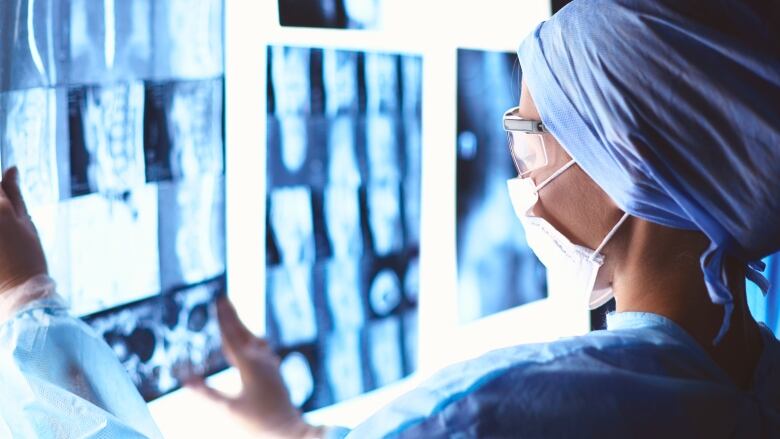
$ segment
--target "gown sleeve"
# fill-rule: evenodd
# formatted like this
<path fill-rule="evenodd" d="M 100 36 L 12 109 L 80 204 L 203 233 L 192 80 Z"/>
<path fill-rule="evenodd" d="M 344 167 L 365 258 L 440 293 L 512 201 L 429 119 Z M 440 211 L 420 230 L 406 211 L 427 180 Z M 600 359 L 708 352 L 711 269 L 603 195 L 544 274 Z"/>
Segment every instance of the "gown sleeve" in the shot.
<path fill-rule="evenodd" d="M 55 291 L 55 283 L 47 276 L 38 276 L 0 296 L 0 389 L 0 437 L 29 438 L 162 438 L 161 434 L 154 422 L 145 402 L 111 349 L 89 326 L 69 314 L 65 302 Z"/>

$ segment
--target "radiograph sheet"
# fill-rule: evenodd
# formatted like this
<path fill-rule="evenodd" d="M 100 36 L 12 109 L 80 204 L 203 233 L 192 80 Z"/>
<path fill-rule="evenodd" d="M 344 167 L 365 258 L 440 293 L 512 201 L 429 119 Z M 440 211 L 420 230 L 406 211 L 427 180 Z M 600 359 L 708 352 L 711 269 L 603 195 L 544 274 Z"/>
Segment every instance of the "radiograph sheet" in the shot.
<path fill-rule="evenodd" d="M 116 309 L 85 318 L 106 340 L 126 368 L 145 399 L 150 400 L 179 388 L 194 375 L 203 376 L 225 369 L 228 365 L 221 353 L 221 338 L 214 303 L 217 297 L 224 295 L 225 287 L 223 278 L 180 290 L 167 295 L 156 296 Z"/>
<path fill-rule="evenodd" d="M 67 26 L 63 19 L 67 14 L 65 2 L 54 0 L 5 0 L 2 5 L 2 13 L 0 13 L 0 35 L 4 36 L 0 46 L 0 77 L 0 91 L 19 90 L 55 86 L 65 75 L 60 60 L 67 44 L 63 41 Z"/>
<path fill-rule="evenodd" d="M 2 126 L 0 142 L 0 162 L 4 170 L 14 165 L 19 168 L 21 188 L 28 206 L 36 206 L 54 203 L 60 200 L 63 190 L 69 187 L 62 180 L 67 172 L 67 160 L 63 160 L 57 146 L 62 142 L 57 138 L 64 131 L 67 112 L 64 94 L 55 89 L 45 88 L 36 88 L 0 93 L 0 122 Z"/>
<path fill-rule="evenodd" d="M 152 0 L 70 0 L 70 9 L 69 53 L 71 62 L 68 71 L 70 83 L 91 83 L 147 77 L 151 74 L 152 38 Z"/>
<path fill-rule="evenodd" d="M 460 49 L 458 54 L 457 187 L 457 239 L 458 285 L 460 320 L 466 322 L 546 297 L 546 275 L 543 267 L 526 244 L 522 228 L 514 214 L 506 190 L 506 180 L 516 176 L 508 150 L 508 143 L 499 118 L 485 118 L 485 114 L 501 114 L 519 101 L 519 78 L 515 55 L 510 53 Z"/>
<path fill-rule="evenodd" d="M 267 333 L 285 363 L 290 359 L 285 376 L 296 403 L 305 411 L 338 402 L 396 381 L 412 372 L 416 364 L 416 308 L 418 293 L 419 201 L 421 140 L 420 131 L 421 60 L 417 56 L 310 48 L 269 46 L 266 255 L 267 265 Z"/>
<path fill-rule="evenodd" d="M 223 366 L 211 302 L 224 291 L 225 263 L 224 98 L 222 21 L 224 0 L 185 1 L 181 0 L 6 0 L 0 10 L 0 35 L 9 36 L 0 40 L 0 168 L 19 167 L 21 188 L 42 241 L 50 272 L 75 314 L 84 317 L 101 331 L 128 368 L 145 397 L 152 398 L 168 392 L 195 373 L 209 373 Z"/>
<path fill-rule="evenodd" d="M 279 21 L 282 26 L 351 29 L 374 29 L 381 28 L 383 19 L 382 6 L 385 0 L 278 0 L 279 8 Z"/>

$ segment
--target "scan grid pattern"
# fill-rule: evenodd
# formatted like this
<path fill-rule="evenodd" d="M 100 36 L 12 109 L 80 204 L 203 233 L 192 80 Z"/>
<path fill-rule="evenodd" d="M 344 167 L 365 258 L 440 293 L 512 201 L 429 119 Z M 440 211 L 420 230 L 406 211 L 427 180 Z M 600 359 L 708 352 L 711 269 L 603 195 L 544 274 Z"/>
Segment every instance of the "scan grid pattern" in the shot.
<path fill-rule="evenodd" d="M 0 35 L 15 35 L 0 41 L 0 167 L 19 167 L 22 190 L 38 230 L 57 289 L 70 303 L 72 312 L 92 324 L 108 340 L 147 400 L 173 390 L 195 373 L 212 373 L 225 367 L 211 303 L 225 291 L 224 83 L 222 22 L 223 0 L 205 0 L 194 3 L 186 0 L 8 0 L 0 10 Z"/>
<path fill-rule="evenodd" d="M 402 379 L 415 369 L 416 355 L 419 235 L 421 141 L 420 137 L 421 57 L 408 55 L 296 47 L 272 46 L 268 48 L 267 157 L 266 285 L 267 335 L 282 358 L 282 370 L 295 404 L 307 411 L 344 400 Z"/>

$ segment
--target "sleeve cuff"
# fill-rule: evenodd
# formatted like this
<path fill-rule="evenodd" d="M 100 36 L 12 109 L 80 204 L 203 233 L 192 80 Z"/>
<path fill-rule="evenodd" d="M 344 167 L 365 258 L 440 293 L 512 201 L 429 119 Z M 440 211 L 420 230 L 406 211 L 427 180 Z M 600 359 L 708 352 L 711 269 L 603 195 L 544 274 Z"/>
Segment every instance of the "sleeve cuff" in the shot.
<path fill-rule="evenodd" d="M 47 275 L 38 275 L 28 280 L 22 284 L 5 292 L 0 295 L 0 325 L 4 324 L 19 313 L 35 307 L 40 303 L 51 299 L 55 300 L 59 307 L 66 308 L 64 302 L 56 293 L 56 284 L 54 280 Z"/>

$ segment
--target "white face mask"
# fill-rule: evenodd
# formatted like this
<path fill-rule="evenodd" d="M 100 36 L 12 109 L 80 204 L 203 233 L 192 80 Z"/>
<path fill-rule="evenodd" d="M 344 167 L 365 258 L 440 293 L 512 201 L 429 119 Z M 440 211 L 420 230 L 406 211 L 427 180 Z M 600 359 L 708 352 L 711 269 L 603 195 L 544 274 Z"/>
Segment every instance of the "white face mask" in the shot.
<path fill-rule="evenodd" d="M 595 309 L 610 300 L 614 294 L 610 282 L 598 276 L 600 268 L 603 264 L 604 257 L 599 253 L 614 235 L 620 226 L 629 217 L 626 212 L 602 241 L 596 250 L 574 244 L 543 218 L 527 215 L 538 200 L 538 192 L 551 181 L 569 168 L 574 164 L 573 159 L 537 186 L 536 187 L 530 178 L 514 178 L 507 181 L 511 201 L 516 214 L 523 226 L 528 244 L 537 256 L 546 267 L 557 274 L 566 276 L 582 288 L 581 297 L 587 298 L 589 309 Z"/>

